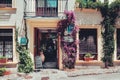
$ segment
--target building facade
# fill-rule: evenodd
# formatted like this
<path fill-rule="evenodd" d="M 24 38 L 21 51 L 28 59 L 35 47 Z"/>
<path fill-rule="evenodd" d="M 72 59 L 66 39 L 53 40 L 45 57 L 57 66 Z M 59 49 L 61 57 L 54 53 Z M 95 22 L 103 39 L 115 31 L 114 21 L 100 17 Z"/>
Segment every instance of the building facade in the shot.
<path fill-rule="evenodd" d="M 18 55 L 16 51 L 16 40 L 15 42 L 16 36 L 16 31 L 18 28 L 19 43 L 21 39 L 25 37 L 25 25 L 27 28 L 27 34 L 29 41 L 28 47 L 32 56 L 31 56 L 34 63 L 34 67 L 36 67 L 35 62 L 35 56 L 37 56 L 40 52 L 42 47 L 43 50 L 44 48 L 45 62 L 45 66 L 49 68 L 57 68 L 61 69 L 63 68 L 62 61 L 63 56 L 60 41 L 60 37 L 57 33 L 58 23 L 61 20 L 65 19 L 64 11 L 67 10 L 67 11 L 71 11 L 71 10 L 75 12 L 76 20 L 76 24 L 79 28 L 79 33 L 78 31 L 77 36 L 76 38 L 81 41 L 80 42 L 77 46 L 77 52 L 76 65 L 101 65 L 102 63 L 101 59 L 103 55 L 102 52 L 102 37 L 101 33 L 102 29 L 100 24 L 103 19 L 100 12 L 95 10 L 82 10 L 75 8 L 75 0 L 3 0 L 5 1 L 0 1 L 0 51 L 0 55 L 8 57 L 8 59 L 7 63 L 1 63 L 0 65 L 7 65 L 12 67 L 16 65 L 18 62 Z M 114 34 L 115 42 L 114 61 L 119 62 L 119 43 L 120 27 L 120 20 L 118 19 L 116 23 L 116 29 Z M 94 54 L 94 60 L 93 60 L 89 62 L 84 61 L 84 55 L 88 52 L 92 53 L 93 56 Z M 109 0 L 110 3 L 114 0 Z M 101 0 L 102 3 L 105 0 Z"/>

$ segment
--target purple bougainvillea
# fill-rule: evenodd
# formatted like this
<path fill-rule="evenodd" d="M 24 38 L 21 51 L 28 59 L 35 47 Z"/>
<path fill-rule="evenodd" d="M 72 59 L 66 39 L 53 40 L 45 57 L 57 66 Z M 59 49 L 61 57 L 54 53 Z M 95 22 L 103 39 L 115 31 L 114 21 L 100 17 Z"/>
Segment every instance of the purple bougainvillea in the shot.
<path fill-rule="evenodd" d="M 76 47 L 77 49 L 76 44 L 78 44 L 78 42 L 80 41 L 76 40 L 76 33 L 79 29 L 78 28 L 75 24 L 75 16 L 73 11 L 66 11 L 64 12 L 66 16 L 66 19 L 59 21 L 58 26 L 58 33 L 60 33 L 61 37 L 61 48 L 63 52 L 63 55 L 67 55 L 63 57 L 63 63 L 64 67 L 71 69 L 74 68 L 75 64 L 76 56 Z"/>

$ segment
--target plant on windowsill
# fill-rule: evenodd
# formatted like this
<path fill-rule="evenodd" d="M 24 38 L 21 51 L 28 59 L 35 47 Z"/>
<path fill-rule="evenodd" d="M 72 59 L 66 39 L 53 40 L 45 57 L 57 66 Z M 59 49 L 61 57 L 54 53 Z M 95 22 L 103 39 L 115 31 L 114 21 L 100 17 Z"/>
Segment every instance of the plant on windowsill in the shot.
<path fill-rule="evenodd" d="M 63 54 L 63 63 L 62 61 L 64 70 L 66 68 L 70 69 L 74 69 L 75 67 L 76 60 L 75 62 L 76 58 L 76 52 L 77 46 L 75 45 L 79 43 L 79 40 L 76 40 L 76 34 L 79 30 L 78 26 L 75 24 L 75 15 L 73 11 L 66 11 L 64 12 L 66 16 L 66 19 L 60 20 L 58 23 L 58 30 L 57 28 L 58 33 L 60 36 L 61 49 L 63 52 L 62 56 Z M 67 39 L 66 37 L 67 35 Z"/>
<path fill-rule="evenodd" d="M 87 1 L 85 2 L 82 0 L 76 0 L 75 6 L 76 4 L 75 8 L 77 8 L 74 10 L 79 11 L 95 11 L 99 10 L 99 9 L 102 4 L 100 1 L 95 2 L 91 1 Z"/>
<path fill-rule="evenodd" d="M 86 53 L 84 57 L 85 62 L 86 61 L 90 61 L 93 60 L 94 56 L 90 53 Z"/>
<path fill-rule="evenodd" d="M 6 63 L 7 62 L 7 58 L 4 56 L 0 56 L 0 63 Z"/>

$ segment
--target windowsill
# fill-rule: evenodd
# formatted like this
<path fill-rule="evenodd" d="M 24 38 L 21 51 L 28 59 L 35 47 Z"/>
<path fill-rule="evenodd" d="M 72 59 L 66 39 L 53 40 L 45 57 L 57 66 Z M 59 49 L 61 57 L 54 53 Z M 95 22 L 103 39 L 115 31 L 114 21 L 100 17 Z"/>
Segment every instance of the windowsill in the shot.
<path fill-rule="evenodd" d="M 0 14 L 7 14 L 5 13 L 11 14 L 16 13 L 16 8 L 9 7 L 1 8 L 0 6 Z"/>
<path fill-rule="evenodd" d="M 97 60 L 86 61 L 82 60 L 78 60 L 75 62 L 101 62 Z"/>
<path fill-rule="evenodd" d="M 17 62 L 8 62 L 4 63 L 0 63 L 0 65 L 9 64 L 17 64 Z"/>
<path fill-rule="evenodd" d="M 17 67 L 17 63 L 15 62 L 9 62 L 5 63 L 0 63 L 0 67 L 4 67 L 9 68 Z"/>
<path fill-rule="evenodd" d="M 103 66 L 104 65 L 102 61 L 94 60 L 90 61 L 86 61 L 80 60 L 76 62 L 76 65 L 81 66 Z"/>
<path fill-rule="evenodd" d="M 73 11 L 80 12 L 87 12 L 85 13 L 90 12 L 98 12 L 98 10 L 97 9 L 85 8 L 75 8 L 75 10 Z"/>
<path fill-rule="evenodd" d="M 0 7 L 1 10 L 8 10 L 15 9 L 16 11 L 16 8 L 8 7 Z"/>
<path fill-rule="evenodd" d="M 120 62 L 120 60 L 116 60 L 113 62 Z"/>

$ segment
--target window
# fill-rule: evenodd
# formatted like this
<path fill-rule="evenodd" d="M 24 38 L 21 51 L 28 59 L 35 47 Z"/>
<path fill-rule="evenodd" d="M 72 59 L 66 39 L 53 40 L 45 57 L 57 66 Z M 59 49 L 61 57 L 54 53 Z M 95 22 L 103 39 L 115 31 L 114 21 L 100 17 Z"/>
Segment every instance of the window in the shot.
<path fill-rule="evenodd" d="M 117 29 L 117 59 L 120 60 L 120 29 Z"/>
<path fill-rule="evenodd" d="M 80 54 L 79 55 L 79 60 L 84 60 L 84 57 L 86 53 L 90 53 L 94 56 L 94 60 L 97 60 L 97 30 L 95 29 L 80 29 L 79 34 L 79 41 L 80 39 L 79 50 Z"/>
<path fill-rule="evenodd" d="M 12 0 L 0 0 L 0 7 L 12 7 Z"/>
<path fill-rule="evenodd" d="M 4 56 L 8 58 L 8 61 L 12 61 L 13 59 L 13 30 L 11 29 L 0 29 L 0 56 Z"/>
<path fill-rule="evenodd" d="M 37 3 L 37 10 L 36 8 L 37 12 L 37 14 L 36 12 L 37 16 L 49 16 L 50 17 L 57 16 L 57 0 L 37 0 L 36 3 L 37 1 L 36 5 Z"/>

